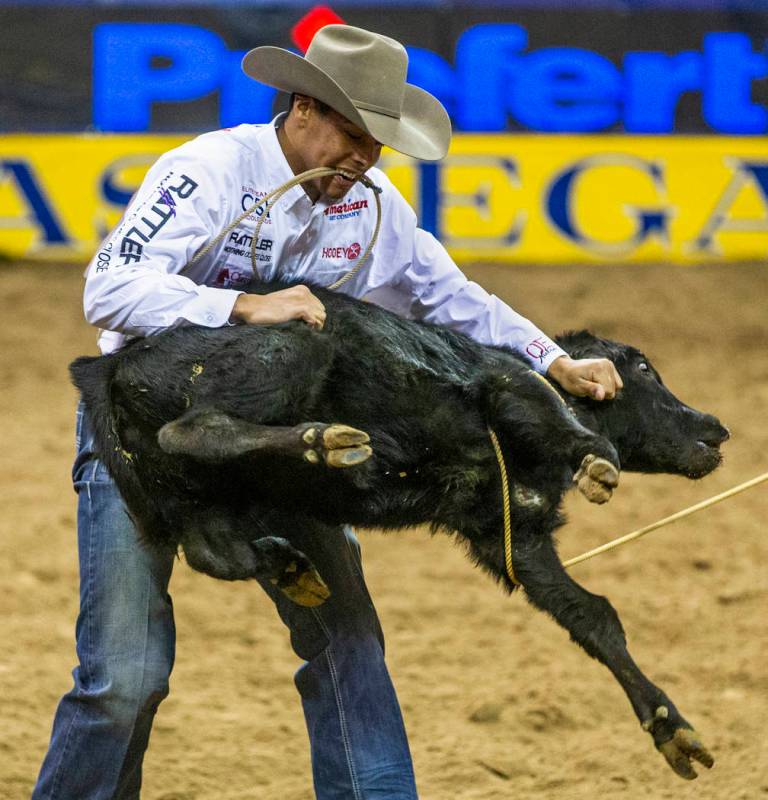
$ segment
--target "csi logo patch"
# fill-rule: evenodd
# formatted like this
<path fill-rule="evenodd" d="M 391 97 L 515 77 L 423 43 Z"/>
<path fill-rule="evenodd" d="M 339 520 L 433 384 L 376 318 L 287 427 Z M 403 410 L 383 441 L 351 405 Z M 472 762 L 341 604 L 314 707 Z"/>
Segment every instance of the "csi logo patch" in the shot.
<path fill-rule="evenodd" d="M 361 247 L 359 243 L 355 242 L 347 246 L 329 247 L 322 247 L 321 257 L 324 259 L 339 259 L 344 258 L 351 260 L 358 258 L 361 253 Z"/>
<path fill-rule="evenodd" d="M 247 211 L 252 206 L 259 200 L 266 196 L 266 192 L 255 189 L 249 186 L 241 186 L 243 193 L 241 200 L 241 207 L 243 211 Z M 248 215 L 248 219 L 254 221 L 265 214 L 266 204 L 258 207 Z M 271 224 L 271 213 L 267 211 L 265 223 Z"/>

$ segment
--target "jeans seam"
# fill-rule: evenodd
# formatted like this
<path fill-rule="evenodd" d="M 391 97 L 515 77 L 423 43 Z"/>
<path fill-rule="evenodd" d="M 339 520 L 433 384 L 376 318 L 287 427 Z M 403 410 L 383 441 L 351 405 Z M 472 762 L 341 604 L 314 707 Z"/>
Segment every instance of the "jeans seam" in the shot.
<path fill-rule="evenodd" d="M 86 601 L 86 606 L 87 612 L 86 616 L 88 635 L 88 648 L 89 650 L 94 640 L 91 588 L 93 582 L 94 566 L 94 550 L 93 511 L 91 507 L 89 516 L 88 557 L 88 587 L 89 591 Z M 86 674 L 92 681 L 92 665 L 89 651 L 85 651 L 84 656 Z M 87 482 L 89 506 L 92 505 L 91 482 Z M 95 479 L 95 474 L 96 468 L 94 463 L 93 479 Z"/>
<path fill-rule="evenodd" d="M 328 639 L 329 643 L 325 653 L 329 666 L 332 684 L 337 707 L 342 738 L 353 790 L 353 800 L 363 800 L 351 753 L 351 745 L 338 680 L 338 675 L 332 653 L 332 639 L 329 631 L 317 610 L 312 609 L 313 614 Z"/>
<path fill-rule="evenodd" d="M 71 733 L 81 713 L 81 708 L 77 707 L 70 721 L 67 732 L 64 745 L 61 752 L 61 756 L 54 776 L 51 797 L 54 800 L 58 794 L 58 789 L 61 782 L 61 778 L 63 774 L 62 767 L 65 762 L 71 739 Z"/>
<path fill-rule="evenodd" d="M 82 711 L 82 706 L 77 706 L 69 724 L 61 756 L 53 780 L 52 798 L 56 798 L 62 775 L 62 769 L 71 740 L 71 734 Z M 88 565 L 87 582 L 91 584 L 93 572 L 93 516 L 92 511 L 89 515 L 88 554 Z M 86 600 L 86 606 L 83 610 L 86 616 L 86 625 L 88 632 L 88 645 L 93 642 L 91 603 Z M 87 676 L 91 677 L 91 670 L 89 664 L 89 655 L 86 648 L 82 655 L 82 665 Z M 89 506 L 92 506 L 91 482 L 87 480 L 86 485 Z"/>
<path fill-rule="evenodd" d="M 75 435 L 75 451 L 76 455 L 80 452 L 82 441 L 82 425 L 83 413 L 81 404 L 79 404 L 76 412 Z"/>
<path fill-rule="evenodd" d="M 146 601 L 146 607 L 144 633 L 144 645 L 143 650 L 144 654 L 142 672 L 142 685 L 139 693 L 142 698 L 148 695 L 143 691 L 147 676 L 147 664 L 149 632 L 150 616 L 149 604 L 150 600 L 148 591 Z M 131 732 L 127 739 L 129 748 L 135 734 L 136 726 L 139 716 L 139 708 L 133 716 L 133 722 L 131 726 Z M 123 763 L 117 777 L 116 793 L 123 776 L 123 771 L 128 755 L 128 749 L 127 747 L 123 757 Z M 125 796 L 121 791 L 120 795 L 115 795 L 116 800 L 130 800 L 130 796 Z M 134 765 L 134 769 L 141 769 L 141 764 Z M 138 798 L 140 794 L 136 793 L 133 797 Z"/>
<path fill-rule="evenodd" d="M 376 609 L 365 579 L 362 566 L 362 558 L 359 540 L 357 549 L 352 543 L 345 530 L 344 538 L 347 548 L 351 555 L 354 569 L 359 578 L 359 587 L 361 594 L 365 599 L 374 618 L 375 628 L 374 632 L 378 639 L 382 650 L 382 655 L 384 655 L 385 649 L 384 636 Z M 353 534 L 355 530 L 351 529 Z"/>
<path fill-rule="evenodd" d="M 345 531 L 344 534 L 344 538 L 347 548 L 352 556 L 352 561 L 356 572 L 358 575 L 367 593 L 367 587 L 365 584 L 365 579 L 360 560 L 360 554 L 352 545 Z"/>

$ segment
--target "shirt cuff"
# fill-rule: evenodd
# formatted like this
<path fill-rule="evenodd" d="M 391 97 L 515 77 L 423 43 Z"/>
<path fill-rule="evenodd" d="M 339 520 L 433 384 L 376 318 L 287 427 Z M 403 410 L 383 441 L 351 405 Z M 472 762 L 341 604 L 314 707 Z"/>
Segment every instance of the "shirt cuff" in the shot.
<path fill-rule="evenodd" d="M 231 324 L 230 319 L 234 305 L 237 299 L 243 292 L 236 290 L 210 287 L 199 285 L 197 289 L 197 298 L 190 303 L 185 311 L 185 318 L 191 323 L 210 328 L 222 327 Z"/>
<path fill-rule="evenodd" d="M 543 375 L 546 375 L 548 368 L 557 358 L 568 355 L 563 349 L 547 337 L 542 336 L 532 340 L 522 349 L 523 354 L 528 360 L 535 371 Z"/>

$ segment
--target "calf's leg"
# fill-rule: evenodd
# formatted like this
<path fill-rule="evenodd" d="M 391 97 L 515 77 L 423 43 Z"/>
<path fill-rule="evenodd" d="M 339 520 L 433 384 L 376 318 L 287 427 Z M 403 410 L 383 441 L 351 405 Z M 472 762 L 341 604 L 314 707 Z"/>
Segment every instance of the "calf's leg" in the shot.
<path fill-rule="evenodd" d="M 619 459 L 614 447 L 608 440 L 581 425 L 555 389 L 541 376 L 528 369 L 516 374 L 498 378 L 489 395 L 491 400 L 490 423 L 505 440 L 505 452 L 509 452 L 511 464 L 521 463 L 521 473 L 541 477 L 533 483 L 551 484 L 552 476 L 560 472 L 562 463 L 568 464 L 579 489 L 590 502 L 603 503 L 609 500 L 619 480 Z"/>
<path fill-rule="evenodd" d="M 175 533 L 175 540 L 179 542 L 189 565 L 194 569 L 218 579 L 233 581 L 255 579 L 263 584 L 268 583 L 298 605 L 313 607 L 322 604 L 329 596 L 328 588 L 309 558 L 279 533 L 289 534 L 291 528 L 301 524 L 301 520 L 278 520 L 270 510 L 256 507 L 238 508 L 222 505 L 189 506 L 175 504 L 172 498 L 167 498 L 165 504 L 166 523 Z M 153 532 L 144 530 L 144 539 L 150 542 L 160 540 Z"/>
<path fill-rule="evenodd" d="M 619 617 L 606 598 L 591 594 L 571 579 L 562 566 L 550 537 L 540 531 L 516 531 L 513 549 L 515 573 L 533 604 L 553 617 L 588 654 L 608 667 L 624 690 L 643 728 L 651 734 L 655 744 L 675 772 L 683 778 L 694 779 L 696 775 L 691 762 L 695 760 L 709 768 L 715 761 L 701 743 L 699 736 L 681 715 L 665 693 L 646 678 L 628 653 L 625 636 Z"/>
<path fill-rule="evenodd" d="M 291 427 L 259 425 L 211 408 L 191 410 L 161 428 L 158 433 L 158 444 L 166 453 L 187 455 L 202 461 L 218 463 L 250 453 L 271 453 L 304 460 L 313 464 L 322 462 L 331 467 L 346 467 L 355 466 L 367 460 L 372 453 L 367 433 L 345 425 L 308 422 Z"/>

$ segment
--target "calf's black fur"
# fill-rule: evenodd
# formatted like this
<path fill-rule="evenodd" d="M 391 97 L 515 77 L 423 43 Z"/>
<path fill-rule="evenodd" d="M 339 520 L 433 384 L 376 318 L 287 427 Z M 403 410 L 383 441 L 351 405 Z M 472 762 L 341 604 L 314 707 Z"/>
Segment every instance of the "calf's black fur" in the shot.
<path fill-rule="evenodd" d="M 113 355 L 75 360 L 70 370 L 95 426 L 100 452 L 146 545 L 175 551 L 181 546 L 191 566 L 220 579 L 268 578 L 294 600 L 307 605 L 322 603 L 328 591 L 308 559 L 290 544 L 292 532 L 311 521 L 394 529 L 426 523 L 462 538 L 474 560 L 508 590 L 515 588 L 505 570 L 500 475 L 487 427 L 496 430 L 506 460 L 512 500 L 514 570 L 531 603 L 550 614 L 588 654 L 606 664 L 624 689 L 641 723 L 679 776 L 693 778 L 692 758 L 709 767 L 713 760 L 668 697 L 642 674 L 628 653 L 621 623 L 608 601 L 583 589 L 564 571 L 553 544 L 553 531 L 564 522 L 559 509 L 563 494 L 594 457 L 603 469 L 584 478 L 603 500 L 609 496 L 618 468 L 701 477 L 720 464 L 719 446 L 729 435 L 715 418 L 689 408 L 672 395 L 646 357 L 636 349 L 580 332 L 562 336 L 559 343 L 574 357 L 611 357 L 625 383 L 615 401 L 601 403 L 561 395 L 511 351 L 482 345 L 449 330 L 402 319 L 375 306 L 314 288 L 329 312 L 321 332 L 300 323 L 208 329 L 185 327 L 131 343 Z M 282 287 L 254 285 L 251 291 L 264 292 Z"/>

